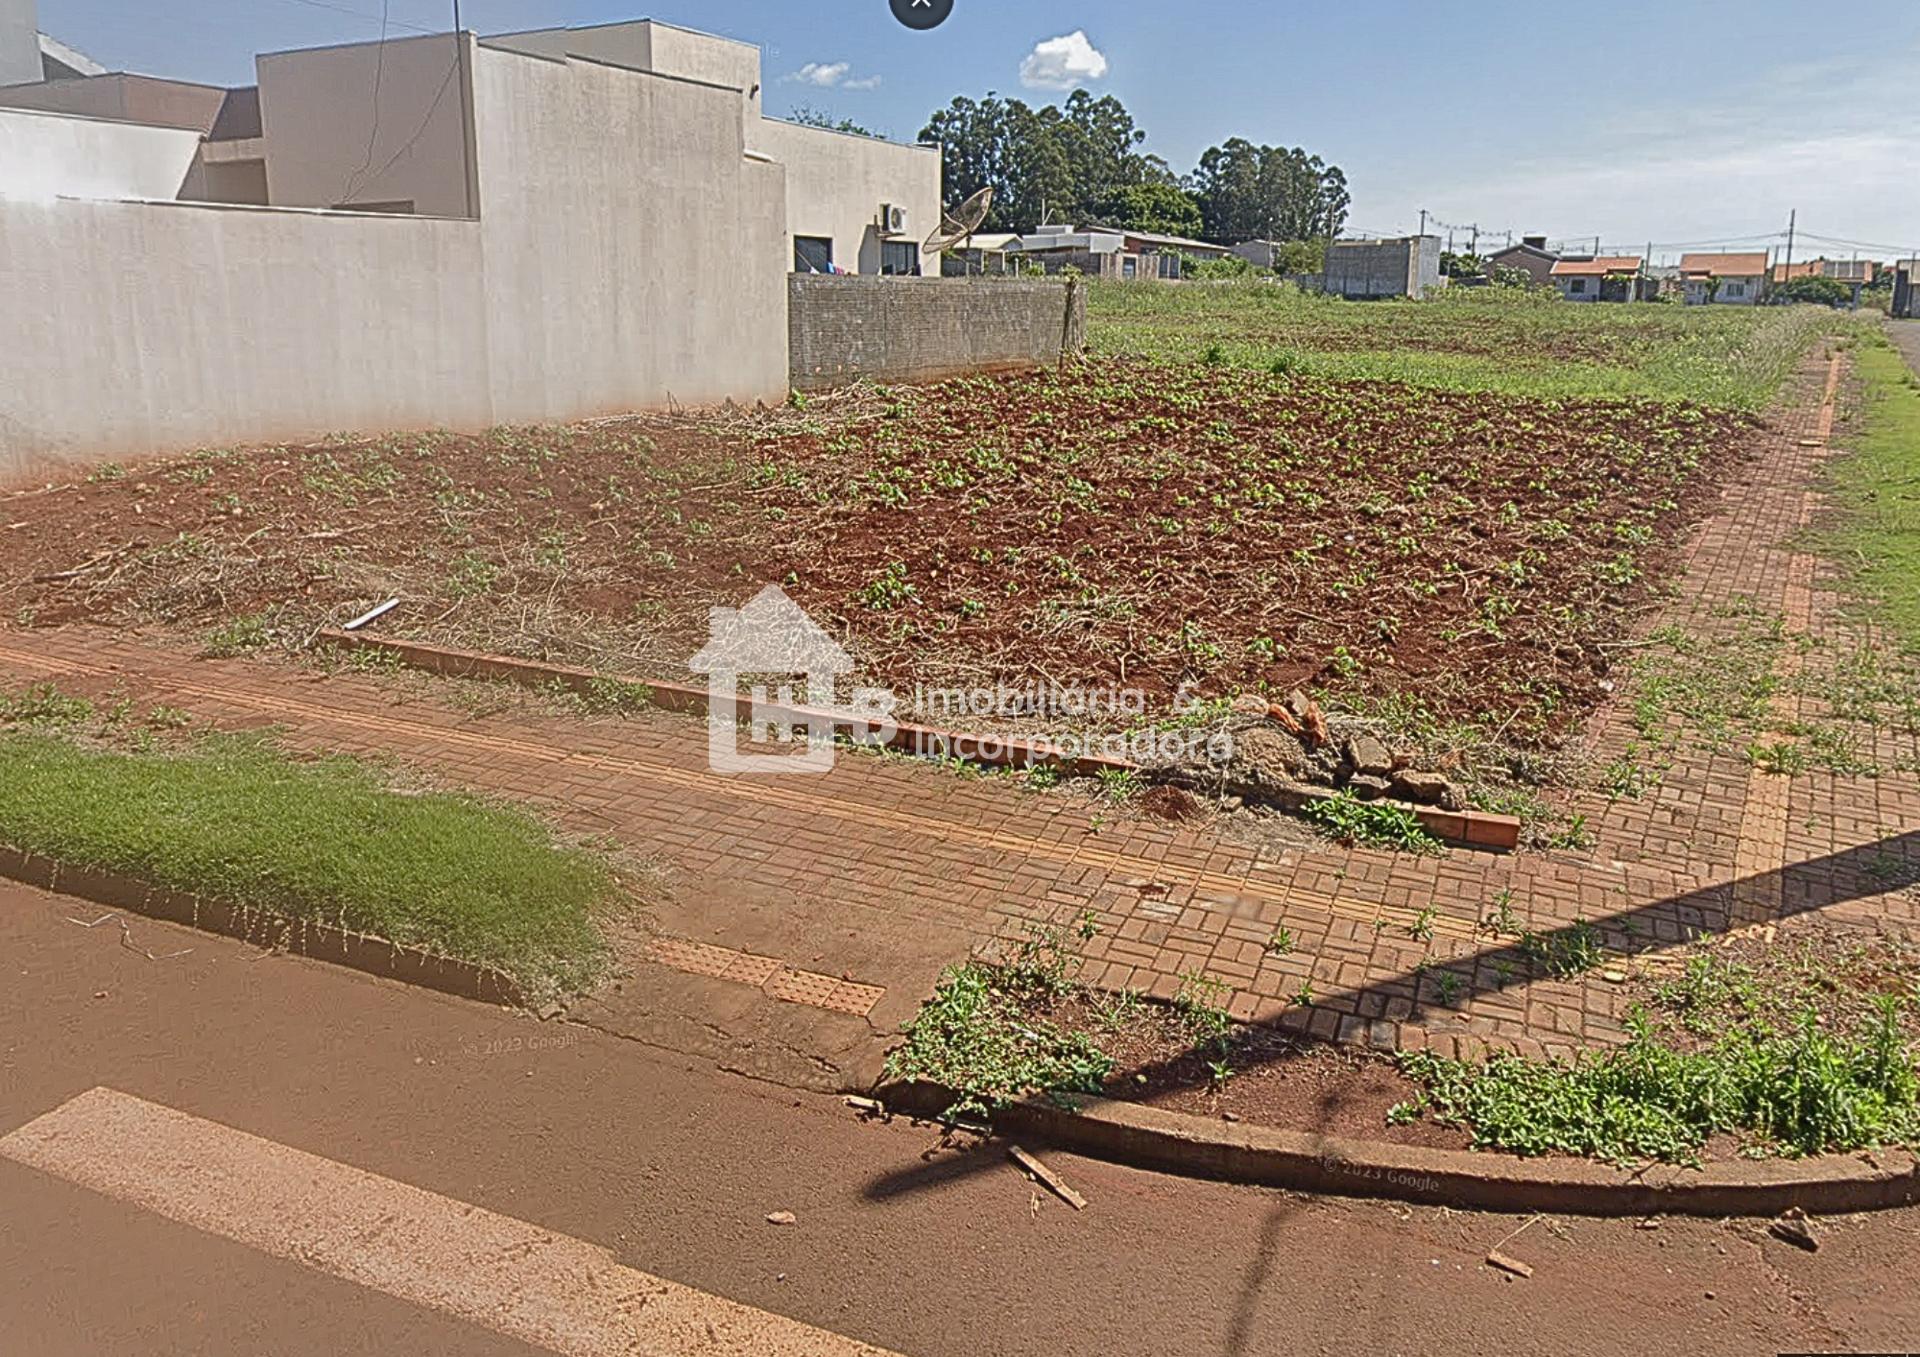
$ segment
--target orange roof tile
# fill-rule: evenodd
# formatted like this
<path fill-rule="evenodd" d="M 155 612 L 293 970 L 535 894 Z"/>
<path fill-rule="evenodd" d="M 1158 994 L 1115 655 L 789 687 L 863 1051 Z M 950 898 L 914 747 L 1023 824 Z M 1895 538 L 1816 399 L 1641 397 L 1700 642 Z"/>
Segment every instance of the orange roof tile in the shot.
<path fill-rule="evenodd" d="M 1588 260 L 1559 260 L 1552 266 L 1550 273 L 1555 276 L 1604 276 L 1617 273 L 1637 273 L 1643 262 L 1637 257 L 1602 257 Z"/>
<path fill-rule="evenodd" d="M 1768 270 L 1768 254 L 1763 251 L 1732 253 L 1691 253 L 1683 255 L 1679 266 L 1682 274 L 1703 274 L 1724 277 L 1764 276 Z"/>

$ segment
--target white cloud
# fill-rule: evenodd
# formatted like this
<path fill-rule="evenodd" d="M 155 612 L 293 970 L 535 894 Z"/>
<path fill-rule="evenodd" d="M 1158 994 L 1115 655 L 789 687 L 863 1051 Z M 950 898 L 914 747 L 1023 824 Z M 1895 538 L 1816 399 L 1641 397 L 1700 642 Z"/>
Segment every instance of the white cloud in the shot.
<path fill-rule="evenodd" d="M 879 75 L 852 77 L 850 62 L 840 61 L 827 63 L 810 62 L 783 78 L 787 83 L 796 83 L 819 88 L 836 88 L 852 91 L 865 91 L 877 88 L 882 81 Z"/>
<path fill-rule="evenodd" d="M 823 63 L 808 62 L 796 72 L 787 77 L 788 81 L 826 88 L 838 86 L 845 80 L 850 71 L 850 64 L 846 62 Z"/>
<path fill-rule="evenodd" d="M 1109 68 L 1108 59 L 1091 44 L 1084 31 L 1077 30 L 1072 33 L 1039 42 L 1021 64 L 1020 77 L 1023 85 L 1031 89 L 1069 91 L 1086 82 L 1104 78 Z"/>

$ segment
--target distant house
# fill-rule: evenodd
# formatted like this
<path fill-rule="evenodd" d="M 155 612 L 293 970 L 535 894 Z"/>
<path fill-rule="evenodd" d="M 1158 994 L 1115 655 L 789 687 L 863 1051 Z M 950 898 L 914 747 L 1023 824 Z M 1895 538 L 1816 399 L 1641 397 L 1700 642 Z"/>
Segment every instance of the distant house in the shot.
<path fill-rule="evenodd" d="M 1876 266 L 1872 260 L 1830 260 L 1822 257 L 1795 263 L 1778 263 L 1773 266 L 1770 275 L 1771 283 L 1778 284 L 1802 277 L 1820 277 L 1864 287 L 1872 284 L 1876 275 Z"/>
<path fill-rule="evenodd" d="M 1495 270 L 1510 269 L 1525 272 L 1535 286 L 1545 286 L 1550 282 L 1552 266 L 1561 258 L 1558 254 L 1546 248 L 1546 236 L 1525 236 L 1520 243 L 1494 253 L 1488 259 L 1489 266 Z"/>
<path fill-rule="evenodd" d="M 1598 257 L 1583 259 L 1565 258 L 1557 260 L 1549 270 L 1550 279 L 1566 300 L 1578 302 L 1616 301 L 1632 301 L 1645 296 L 1638 285 L 1642 262 L 1638 257 Z"/>
<path fill-rule="evenodd" d="M 1765 298 L 1769 270 L 1767 252 L 1759 251 L 1731 253 L 1691 253 L 1683 255 L 1679 267 L 1687 304 L 1755 305 Z"/>
<path fill-rule="evenodd" d="M 1058 273 L 1071 266 L 1086 274 L 1113 279 L 1179 279 L 1182 275 L 1182 257 L 1219 258 L 1228 254 L 1226 247 L 1189 238 L 1098 226 L 1047 225 L 1025 234 L 1004 248 L 1009 257 L 1038 263 L 1045 272 Z"/>

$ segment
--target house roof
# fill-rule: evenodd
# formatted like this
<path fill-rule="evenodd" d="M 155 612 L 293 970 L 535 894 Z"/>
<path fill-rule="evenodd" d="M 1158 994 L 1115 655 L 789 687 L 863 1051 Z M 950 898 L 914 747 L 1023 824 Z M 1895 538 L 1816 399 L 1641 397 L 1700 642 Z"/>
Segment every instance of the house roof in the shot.
<path fill-rule="evenodd" d="M 1495 261 L 1514 255 L 1528 255 L 1547 260 L 1556 260 L 1560 257 L 1553 252 L 1527 243 L 1523 242 L 1503 248 L 1488 257 Z"/>
<path fill-rule="evenodd" d="M 1729 253 L 1684 253 L 1679 264 L 1682 274 L 1702 274 L 1716 276 L 1764 276 L 1768 269 L 1768 257 L 1765 251 Z"/>
<path fill-rule="evenodd" d="M 1784 282 L 1795 278 L 1821 276 L 1821 261 L 1814 260 L 1791 264 L 1781 263 L 1773 265 L 1770 276 L 1774 282 Z"/>
<path fill-rule="evenodd" d="M 1606 276 L 1618 273 L 1638 273 L 1642 263 L 1639 257 L 1599 257 L 1594 259 L 1573 260 L 1563 259 L 1555 262 L 1550 271 L 1551 276 Z"/>

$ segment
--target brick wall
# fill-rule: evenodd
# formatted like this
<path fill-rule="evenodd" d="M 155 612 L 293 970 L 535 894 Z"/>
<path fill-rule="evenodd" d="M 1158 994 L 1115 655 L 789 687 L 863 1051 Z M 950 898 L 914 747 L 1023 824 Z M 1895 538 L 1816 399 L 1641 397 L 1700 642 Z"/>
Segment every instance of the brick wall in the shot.
<path fill-rule="evenodd" d="M 1058 361 L 1064 337 L 1068 351 L 1078 353 L 1085 335 L 1085 288 L 1054 280 L 927 278 L 812 275 L 796 274 L 789 278 L 789 359 L 791 384 L 799 390 L 822 389 L 863 377 L 886 382 L 921 381 L 978 372 L 1029 367 Z"/>

